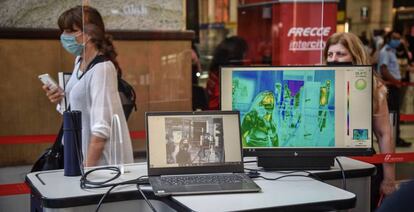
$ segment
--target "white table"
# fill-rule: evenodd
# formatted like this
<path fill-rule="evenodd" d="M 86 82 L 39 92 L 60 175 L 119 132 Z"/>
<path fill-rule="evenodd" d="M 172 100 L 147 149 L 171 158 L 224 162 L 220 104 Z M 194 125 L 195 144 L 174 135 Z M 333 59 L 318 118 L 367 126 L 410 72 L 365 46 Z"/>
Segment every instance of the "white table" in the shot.
<path fill-rule="evenodd" d="M 329 184 L 305 177 L 293 177 L 285 178 L 275 181 L 270 181 L 262 179 L 255 179 L 256 183 L 262 188 L 262 192 L 256 193 L 200 195 L 186 196 L 175 196 L 168 198 L 156 198 L 151 201 L 158 211 L 170 211 L 186 209 L 198 211 L 229 211 L 263 209 L 314 209 L 329 210 L 354 208 L 357 196 L 360 203 L 360 196 L 331 185 L 343 181 L 338 176 L 338 169 L 334 166 L 332 170 L 314 171 L 323 178 L 333 178 L 328 180 Z M 32 207 L 46 211 L 93 211 L 102 195 L 106 192 L 108 188 L 89 190 L 81 190 L 79 181 L 80 177 L 63 177 L 63 170 L 29 173 L 25 178 L 32 190 Z M 100 211 L 150 211 L 134 185 L 118 187 L 112 191 L 107 203 L 102 206 Z M 341 158 L 342 164 L 350 176 L 365 170 L 371 170 L 372 165 L 346 158 Z M 126 166 L 126 173 L 118 181 L 134 179 L 147 174 L 146 163 L 139 163 Z M 101 172 L 90 176 L 92 179 L 107 178 L 113 174 L 106 172 Z M 364 186 L 363 190 L 369 192 L 366 183 L 353 185 L 350 181 L 355 178 L 347 179 L 348 187 L 359 187 Z M 264 172 L 262 176 L 273 177 L 284 175 L 276 172 Z M 149 185 L 141 188 L 152 197 Z M 354 179 L 370 178 L 366 173 Z M 253 166 L 246 163 L 246 167 Z"/>

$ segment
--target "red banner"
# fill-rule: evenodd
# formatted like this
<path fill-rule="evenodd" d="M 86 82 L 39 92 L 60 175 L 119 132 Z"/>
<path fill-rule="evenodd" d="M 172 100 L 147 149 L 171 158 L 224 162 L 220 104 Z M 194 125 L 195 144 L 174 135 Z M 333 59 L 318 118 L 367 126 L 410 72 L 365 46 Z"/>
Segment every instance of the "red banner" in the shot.
<path fill-rule="evenodd" d="M 247 42 L 249 46 L 246 58 L 254 64 L 285 65 L 312 65 L 321 63 L 322 53 L 327 38 L 336 31 L 337 7 L 337 2 L 312 1 L 306 2 L 284 1 L 279 2 L 266 0 L 246 0 L 245 3 L 240 5 L 238 12 L 238 35 L 244 38 Z"/>
<path fill-rule="evenodd" d="M 0 145 L 5 144 L 28 144 L 47 143 L 52 143 L 56 140 L 56 135 L 17 135 L 15 136 L 0 136 Z M 132 131 L 131 130 L 130 135 L 132 139 L 145 139 L 146 137 L 145 131 Z"/>
<path fill-rule="evenodd" d="M 0 197 L 3 196 L 15 195 L 24 194 L 29 194 L 30 192 L 30 188 L 24 183 L 16 183 L 14 184 L 6 184 L 0 185 Z"/>
<path fill-rule="evenodd" d="M 406 153 L 402 153 L 382 154 L 376 154 L 372 156 L 359 156 L 351 157 L 351 158 L 369 163 L 373 164 L 390 163 L 396 163 L 409 162 L 414 161 L 414 153 L 410 152 Z"/>
<path fill-rule="evenodd" d="M 273 16 L 273 40 L 274 46 L 272 54 L 273 65 L 306 65 L 321 64 L 322 52 L 328 37 L 336 31 L 336 23 L 337 7 L 336 3 L 323 3 L 319 2 L 311 3 L 303 3 L 284 3 L 276 4 L 273 8 L 273 14 L 280 14 Z"/>

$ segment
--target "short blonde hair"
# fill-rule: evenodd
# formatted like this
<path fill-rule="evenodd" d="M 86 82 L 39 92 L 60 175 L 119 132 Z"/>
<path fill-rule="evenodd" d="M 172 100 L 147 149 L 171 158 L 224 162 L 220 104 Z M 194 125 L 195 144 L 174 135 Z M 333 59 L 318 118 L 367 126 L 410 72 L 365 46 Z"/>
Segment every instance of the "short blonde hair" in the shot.
<path fill-rule="evenodd" d="M 323 53 L 323 61 L 326 65 L 329 47 L 332 45 L 340 44 L 344 46 L 349 52 L 352 58 L 352 63 L 355 65 L 372 65 L 368 54 L 362 42 L 355 34 L 351 33 L 339 32 L 340 33 L 335 33 L 329 37 L 326 43 Z M 373 107 L 375 114 L 378 110 L 379 105 L 386 96 L 387 94 L 387 90 L 382 80 L 378 77 L 376 73 L 374 72 L 373 86 L 374 90 L 373 95 L 374 102 Z"/>

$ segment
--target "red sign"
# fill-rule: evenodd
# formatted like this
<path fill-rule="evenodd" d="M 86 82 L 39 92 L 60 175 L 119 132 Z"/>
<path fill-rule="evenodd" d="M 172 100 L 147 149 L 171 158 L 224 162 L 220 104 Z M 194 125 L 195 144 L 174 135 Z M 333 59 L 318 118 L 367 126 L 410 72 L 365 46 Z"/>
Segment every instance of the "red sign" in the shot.
<path fill-rule="evenodd" d="M 276 65 L 307 65 L 320 64 L 321 62 L 323 48 L 328 37 L 336 31 L 336 20 L 337 8 L 336 3 L 282 3 L 274 5 L 273 14 L 281 14 L 273 16 L 273 40 L 274 46 L 272 54 L 273 64 Z"/>
<path fill-rule="evenodd" d="M 245 5 L 239 8 L 238 15 L 238 35 L 246 39 L 249 46 L 247 57 L 254 64 L 291 65 L 312 65 L 321 63 L 322 53 L 327 38 L 336 31 L 337 2 L 289 2 L 287 1 L 267 4 L 263 6 L 259 3 L 268 1 L 249 1 Z"/>

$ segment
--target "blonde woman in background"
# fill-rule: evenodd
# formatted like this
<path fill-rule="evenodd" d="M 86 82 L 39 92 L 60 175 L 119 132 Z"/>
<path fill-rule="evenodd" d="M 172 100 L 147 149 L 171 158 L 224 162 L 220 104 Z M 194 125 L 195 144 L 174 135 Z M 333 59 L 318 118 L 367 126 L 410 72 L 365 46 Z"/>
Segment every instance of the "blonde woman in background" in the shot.
<path fill-rule="evenodd" d="M 370 65 L 370 58 L 359 38 L 355 35 L 351 33 L 336 33 L 328 38 L 323 54 L 323 58 L 325 63 L 335 62 L 340 63 L 351 63 L 354 65 Z M 392 134 L 387 103 L 387 90 L 380 78 L 374 75 L 373 106 L 373 131 L 379 143 L 379 148 L 381 153 L 395 153 L 395 145 L 392 139 Z M 377 175 L 372 178 L 371 183 L 371 210 L 374 210 L 379 200 L 381 195 L 388 195 L 395 191 L 395 164 L 391 163 L 383 163 L 382 166 L 377 165 Z"/>

